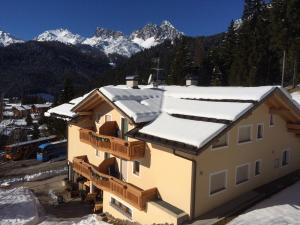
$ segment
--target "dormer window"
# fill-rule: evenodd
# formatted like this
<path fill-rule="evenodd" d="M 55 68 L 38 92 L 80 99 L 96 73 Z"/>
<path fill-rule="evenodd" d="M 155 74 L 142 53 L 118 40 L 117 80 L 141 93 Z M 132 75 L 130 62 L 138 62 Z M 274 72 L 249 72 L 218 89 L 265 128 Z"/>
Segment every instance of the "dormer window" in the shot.
<path fill-rule="evenodd" d="M 228 146 L 228 134 L 226 133 L 220 137 L 219 138 L 212 146 L 213 149 L 218 148 L 220 148 Z"/>

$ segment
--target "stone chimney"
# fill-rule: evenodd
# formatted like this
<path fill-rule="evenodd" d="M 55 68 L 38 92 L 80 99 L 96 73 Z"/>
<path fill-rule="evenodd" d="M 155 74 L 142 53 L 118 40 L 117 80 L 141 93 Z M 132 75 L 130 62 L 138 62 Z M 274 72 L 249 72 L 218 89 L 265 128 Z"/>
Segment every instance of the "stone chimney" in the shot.
<path fill-rule="evenodd" d="M 126 85 L 130 88 L 137 89 L 138 87 L 138 79 L 139 79 L 138 75 L 129 75 L 127 76 L 126 77 Z"/>
<path fill-rule="evenodd" d="M 187 75 L 186 78 L 186 86 L 197 86 L 198 84 L 198 77 L 191 75 Z"/>

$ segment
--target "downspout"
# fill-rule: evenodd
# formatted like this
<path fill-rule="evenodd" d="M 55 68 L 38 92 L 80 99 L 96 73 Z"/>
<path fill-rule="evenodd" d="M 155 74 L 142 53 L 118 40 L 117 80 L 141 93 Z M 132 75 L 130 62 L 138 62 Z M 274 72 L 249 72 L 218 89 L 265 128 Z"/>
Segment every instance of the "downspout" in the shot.
<path fill-rule="evenodd" d="M 175 156 L 180 157 L 184 159 L 188 160 L 192 162 L 192 182 L 191 199 L 191 220 L 193 220 L 195 216 L 195 198 L 196 182 L 196 177 L 197 161 L 193 159 L 188 158 L 184 156 L 177 154 L 175 148 L 173 148 L 173 153 Z"/>

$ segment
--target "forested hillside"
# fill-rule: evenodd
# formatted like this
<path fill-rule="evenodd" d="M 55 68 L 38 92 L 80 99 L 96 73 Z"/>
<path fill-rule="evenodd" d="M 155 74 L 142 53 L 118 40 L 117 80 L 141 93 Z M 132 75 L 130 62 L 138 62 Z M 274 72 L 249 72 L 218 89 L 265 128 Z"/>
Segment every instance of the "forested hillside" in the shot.
<path fill-rule="evenodd" d="M 108 76 L 114 78 L 114 83 L 124 82 L 124 75 L 132 73 L 138 73 L 141 77 L 142 83 L 147 83 L 147 79 L 150 73 L 155 72 L 150 69 L 155 66 L 153 62 L 153 58 L 160 57 L 162 72 L 165 76 L 168 84 L 183 84 L 186 74 L 192 74 L 198 76 L 200 85 L 240 85 L 247 86 L 256 85 L 281 84 L 281 78 L 283 62 L 283 55 L 285 51 L 285 74 L 284 85 L 288 85 L 292 84 L 293 76 L 297 71 L 297 62 L 299 62 L 300 30 L 300 0 L 274 0 L 270 2 L 265 2 L 261 0 L 245 0 L 245 3 L 243 15 L 239 23 L 231 22 L 226 33 L 210 37 L 184 37 L 174 43 L 166 42 L 163 44 L 137 54 L 132 57 L 116 68 L 106 72 L 104 77 Z M 299 76 L 295 75 L 295 82 L 299 82 Z M 99 80 L 100 85 L 104 80 Z"/>

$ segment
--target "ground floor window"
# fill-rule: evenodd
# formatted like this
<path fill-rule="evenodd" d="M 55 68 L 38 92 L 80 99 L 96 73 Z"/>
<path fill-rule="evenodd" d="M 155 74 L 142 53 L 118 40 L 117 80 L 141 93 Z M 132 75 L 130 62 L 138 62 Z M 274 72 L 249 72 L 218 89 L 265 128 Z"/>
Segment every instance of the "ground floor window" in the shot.
<path fill-rule="evenodd" d="M 282 157 L 282 166 L 288 165 L 289 157 L 289 153 L 286 149 L 284 152 L 283 150 Z"/>
<path fill-rule="evenodd" d="M 209 194 L 211 195 L 215 194 L 224 190 L 226 190 L 227 182 L 227 170 L 222 170 L 224 171 L 220 171 L 213 173 L 211 173 L 209 179 L 210 179 L 209 183 L 210 187 L 209 190 Z"/>
<path fill-rule="evenodd" d="M 255 176 L 257 176 L 257 175 L 261 174 L 261 160 L 257 160 L 256 162 L 255 160 Z"/>
<path fill-rule="evenodd" d="M 249 180 L 249 164 L 243 164 L 245 165 L 241 165 L 236 168 L 236 184 L 240 184 L 245 182 Z"/>
<path fill-rule="evenodd" d="M 111 199 L 110 205 L 117 210 L 126 216 L 131 219 L 132 217 L 132 210 L 114 198 L 112 196 Z"/>

